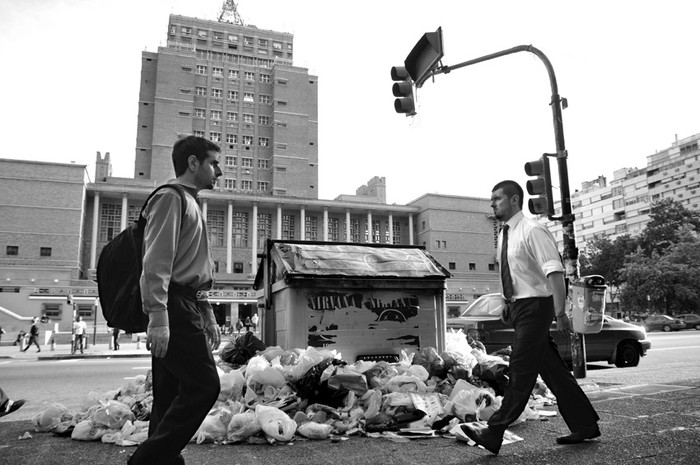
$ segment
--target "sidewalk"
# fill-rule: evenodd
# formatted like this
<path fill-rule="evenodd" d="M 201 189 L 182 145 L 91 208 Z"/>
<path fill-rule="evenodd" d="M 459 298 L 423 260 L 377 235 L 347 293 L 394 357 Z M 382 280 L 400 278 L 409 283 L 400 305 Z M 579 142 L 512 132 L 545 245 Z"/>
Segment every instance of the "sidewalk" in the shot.
<path fill-rule="evenodd" d="M 19 359 L 58 360 L 62 359 L 83 358 L 131 357 L 149 357 L 150 353 L 146 349 L 145 341 L 134 342 L 130 341 L 120 342 L 120 349 L 117 351 L 111 349 L 108 345 L 99 343 L 95 345 L 89 345 L 82 355 L 79 350 L 75 354 L 71 354 L 71 344 L 57 344 L 53 347 L 50 345 L 42 345 L 39 353 L 35 346 L 31 346 L 26 352 L 21 352 L 19 346 L 0 346 L 0 359 L 6 358 Z"/>

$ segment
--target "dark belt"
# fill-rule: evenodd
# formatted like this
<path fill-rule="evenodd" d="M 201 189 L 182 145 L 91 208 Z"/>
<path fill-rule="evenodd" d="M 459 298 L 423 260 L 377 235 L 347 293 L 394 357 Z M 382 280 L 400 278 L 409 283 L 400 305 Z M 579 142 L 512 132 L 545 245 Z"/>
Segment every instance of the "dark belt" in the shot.
<path fill-rule="evenodd" d="M 177 295 L 182 296 L 196 300 L 197 298 L 197 290 L 189 286 L 185 286 L 175 283 L 171 281 L 169 284 L 169 293 L 171 292 Z"/>

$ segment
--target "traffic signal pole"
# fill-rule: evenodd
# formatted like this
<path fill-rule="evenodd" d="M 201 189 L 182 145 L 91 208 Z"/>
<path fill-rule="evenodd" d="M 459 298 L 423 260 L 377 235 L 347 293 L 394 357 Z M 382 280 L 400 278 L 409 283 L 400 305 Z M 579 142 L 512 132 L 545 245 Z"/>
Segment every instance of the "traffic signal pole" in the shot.
<path fill-rule="evenodd" d="M 558 220 L 562 222 L 563 240 L 563 257 L 567 287 L 579 278 L 578 251 L 575 240 L 574 225 L 574 217 L 572 210 L 568 177 L 567 156 L 564 137 L 562 113 L 562 99 L 559 95 L 556 77 L 551 63 L 543 52 L 531 45 L 523 45 L 470 60 L 451 66 L 441 66 L 434 69 L 430 75 L 446 74 L 454 70 L 511 54 L 521 52 L 528 52 L 532 53 L 541 59 L 547 70 L 550 82 L 552 94 L 550 104 L 552 110 L 557 162 L 560 183 L 561 205 L 561 216 L 557 218 L 549 216 L 550 220 Z M 586 374 L 584 335 L 572 331 L 570 339 L 573 374 L 577 378 L 585 378 Z M 571 301 L 566 303 L 571 310 Z M 571 291 L 567 294 L 571 297 Z"/>

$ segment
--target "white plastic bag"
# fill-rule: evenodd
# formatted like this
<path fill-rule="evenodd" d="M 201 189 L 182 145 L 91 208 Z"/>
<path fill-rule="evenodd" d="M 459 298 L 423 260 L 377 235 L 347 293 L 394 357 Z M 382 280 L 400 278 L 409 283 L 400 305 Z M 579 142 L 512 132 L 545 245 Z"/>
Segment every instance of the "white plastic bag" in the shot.
<path fill-rule="evenodd" d="M 134 416 L 129 407 L 120 401 L 110 400 L 95 411 L 93 415 L 93 421 L 98 425 L 103 426 L 109 429 L 121 429 L 127 421 L 131 421 L 135 420 Z"/>
<path fill-rule="evenodd" d="M 315 422 L 313 421 L 308 421 L 298 426 L 297 431 L 300 435 L 310 439 L 324 439 L 328 437 L 332 429 L 332 426 L 328 424 Z"/>
<path fill-rule="evenodd" d="M 263 431 L 267 437 L 273 440 L 284 442 L 291 441 L 297 428 L 296 422 L 290 418 L 287 414 L 277 408 L 258 404 L 255 409 L 256 416 L 260 422 Z"/>
<path fill-rule="evenodd" d="M 71 438 L 75 440 L 86 441 L 95 441 L 100 440 L 102 436 L 108 432 L 108 429 L 100 426 L 89 420 L 83 420 L 76 425 L 71 434 Z"/>
<path fill-rule="evenodd" d="M 231 399 L 235 401 L 240 399 L 242 395 L 242 391 L 245 384 L 245 378 L 242 373 L 242 370 L 238 369 L 239 370 L 232 370 L 228 373 L 220 372 L 219 377 L 221 389 L 220 388 L 219 400 L 223 401 Z"/>
<path fill-rule="evenodd" d="M 62 422 L 66 415 L 70 416 L 66 407 L 61 404 L 54 403 L 42 412 L 37 414 L 32 421 L 32 423 L 36 432 L 48 432 L 56 425 Z"/>
<path fill-rule="evenodd" d="M 254 410 L 248 410 L 242 413 L 233 415 L 227 429 L 226 439 L 231 443 L 241 442 L 261 432 L 263 430 Z"/>

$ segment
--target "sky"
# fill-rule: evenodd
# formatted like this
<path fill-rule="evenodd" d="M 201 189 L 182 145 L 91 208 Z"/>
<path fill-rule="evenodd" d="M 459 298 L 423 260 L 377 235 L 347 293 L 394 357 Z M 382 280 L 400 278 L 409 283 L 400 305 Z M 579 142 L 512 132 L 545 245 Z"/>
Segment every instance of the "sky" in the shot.
<path fill-rule="evenodd" d="M 542 61 L 532 53 L 520 52 L 438 75 L 417 90 L 417 116 L 407 117 L 394 112 L 390 67 L 401 64 L 422 34 L 443 28 L 444 64 L 450 66 L 521 45 L 532 45 L 544 53 L 553 65 L 560 95 L 569 101 L 563 113 L 563 126 L 571 192 L 602 175 L 611 181 L 617 168 L 645 168 L 648 156 L 700 131 L 698 69 L 700 3 L 681 0 L 654 1 L 642 0 L 591 0 L 584 2 L 502 0 L 497 2 L 442 0 L 422 1 L 238 0 L 238 10 L 245 24 L 294 34 L 294 62 L 319 78 L 319 199 L 333 199 L 342 194 L 352 194 L 376 175 L 387 179 L 387 203 L 406 204 L 427 193 L 489 198 L 493 184 L 508 178 L 526 184 L 525 163 L 555 150 L 550 81 Z M 2 96 L 0 158 L 85 164 L 92 179 L 96 152 L 110 152 L 114 176 L 133 177 L 139 86 L 142 51 L 165 46 L 169 13 L 215 20 L 224 0 L 0 0 L 0 85 Z"/>

